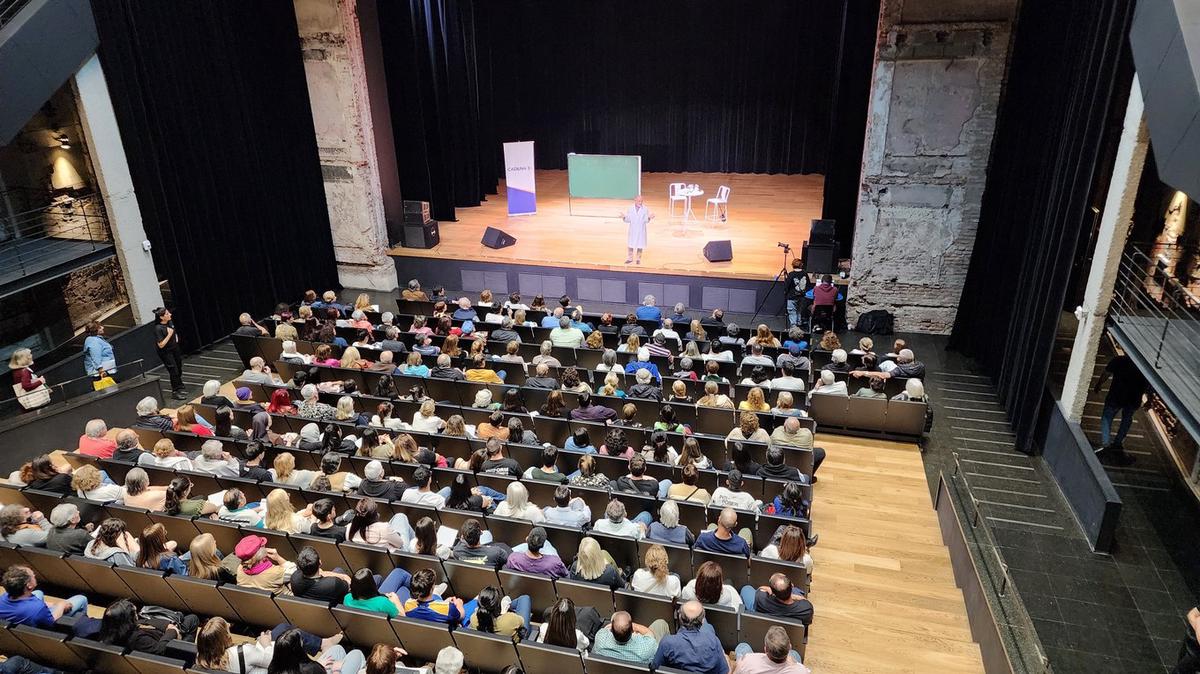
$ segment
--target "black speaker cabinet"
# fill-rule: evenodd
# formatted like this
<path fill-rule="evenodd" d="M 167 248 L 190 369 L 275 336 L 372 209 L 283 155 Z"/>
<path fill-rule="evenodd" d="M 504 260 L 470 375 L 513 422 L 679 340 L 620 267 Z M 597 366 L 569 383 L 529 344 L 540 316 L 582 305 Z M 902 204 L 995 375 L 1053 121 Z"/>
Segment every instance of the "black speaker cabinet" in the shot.
<path fill-rule="evenodd" d="M 813 219 L 811 222 L 811 227 L 809 240 L 811 244 L 829 244 L 833 242 L 836 235 L 836 221 L 832 219 Z"/>
<path fill-rule="evenodd" d="M 837 272 L 837 253 L 838 245 L 836 241 L 828 244 L 806 243 L 803 250 L 804 268 L 807 272 L 819 274 L 832 274 Z"/>
<path fill-rule="evenodd" d="M 481 243 L 485 246 L 495 249 L 501 249 L 516 244 L 516 238 L 498 228 L 488 227 L 483 236 Z"/>
<path fill-rule="evenodd" d="M 403 217 L 406 225 L 415 225 L 427 223 L 431 218 L 429 202 L 423 201 L 403 200 Z"/>
<path fill-rule="evenodd" d="M 420 224 L 404 224 L 404 246 L 410 248 L 422 248 L 426 249 L 436 247 L 440 242 L 439 223 L 435 220 L 429 220 Z"/>
<path fill-rule="evenodd" d="M 709 262 L 724 262 L 732 260 L 731 240 L 715 240 L 707 242 L 703 249 L 704 255 Z"/>

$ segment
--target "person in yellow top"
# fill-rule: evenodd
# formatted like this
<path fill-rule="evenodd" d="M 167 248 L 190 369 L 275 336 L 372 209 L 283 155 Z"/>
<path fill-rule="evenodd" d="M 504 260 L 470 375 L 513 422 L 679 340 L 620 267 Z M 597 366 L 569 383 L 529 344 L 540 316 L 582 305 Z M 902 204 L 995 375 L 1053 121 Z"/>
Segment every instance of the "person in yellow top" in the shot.
<path fill-rule="evenodd" d="M 483 354 L 476 354 L 472 359 L 471 364 L 471 368 L 465 371 L 465 377 L 467 381 L 500 384 L 504 384 L 504 371 L 498 372 L 492 370 L 487 367 L 485 358 Z"/>

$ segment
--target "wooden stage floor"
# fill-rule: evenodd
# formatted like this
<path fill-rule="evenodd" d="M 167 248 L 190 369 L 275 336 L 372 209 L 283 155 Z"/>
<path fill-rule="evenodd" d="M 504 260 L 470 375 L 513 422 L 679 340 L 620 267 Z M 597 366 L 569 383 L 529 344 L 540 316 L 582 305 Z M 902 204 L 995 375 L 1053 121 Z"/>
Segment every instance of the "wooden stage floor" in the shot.
<path fill-rule="evenodd" d="M 433 249 L 394 248 L 388 253 L 393 256 L 466 260 L 615 271 L 630 269 L 640 272 L 762 280 L 771 280 L 782 266 L 783 252 L 776 242 L 789 242 L 797 255 L 808 236 L 811 220 L 821 216 L 823 183 L 822 175 L 784 175 L 693 173 L 643 173 L 641 187 L 647 203 L 656 216 L 648 227 L 648 245 L 640 266 L 623 264 L 626 256 L 626 225 L 619 217 L 630 202 L 615 200 L 576 200 L 570 209 L 567 190 L 567 171 L 540 170 L 536 172 L 538 214 L 528 216 L 508 217 L 504 182 L 499 185 L 499 193 L 479 207 L 455 209 L 459 221 L 441 223 L 441 243 Z M 674 182 L 696 183 L 706 192 L 692 203 L 697 220 L 685 224 L 680 216 L 683 204 L 676 204 L 676 217 L 669 215 L 668 184 Z M 705 199 L 715 195 L 719 184 L 732 188 L 727 222 L 704 221 Z M 728 239 L 732 241 L 733 261 L 720 263 L 707 262 L 702 253 L 706 241 Z M 497 226 L 517 238 L 516 245 L 495 251 L 479 243 L 487 226 Z M 594 216 L 577 214 L 581 212 L 601 214 Z"/>
<path fill-rule="evenodd" d="M 812 518 L 820 542 L 813 548 L 814 568 L 810 598 L 816 611 L 809 638 L 807 664 L 819 674 L 881 672 L 982 672 L 983 668 L 979 647 L 972 641 L 963 596 L 955 584 L 948 551 L 943 543 L 917 445 L 818 433 L 816 444 L 828 451 L 815 488 Z"/>

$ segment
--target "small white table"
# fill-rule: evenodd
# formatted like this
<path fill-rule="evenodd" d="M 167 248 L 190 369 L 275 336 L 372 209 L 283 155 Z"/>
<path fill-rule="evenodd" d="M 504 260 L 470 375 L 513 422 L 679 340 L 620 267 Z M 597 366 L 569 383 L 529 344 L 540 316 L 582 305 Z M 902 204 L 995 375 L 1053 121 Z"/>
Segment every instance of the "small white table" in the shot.
<path fill-rule="evenodd" d="M 692 206 L 692 201 L 694 197 L 703 196 L 705 192 L 698 187 L 693 189 L 686 187 L 677 191 L 675 194 L 686 197 L 685 206 L 685 210 L 683 216 L 683 220 L 685 223 L 689 220 L 695 221 L 696 220 Z"/>

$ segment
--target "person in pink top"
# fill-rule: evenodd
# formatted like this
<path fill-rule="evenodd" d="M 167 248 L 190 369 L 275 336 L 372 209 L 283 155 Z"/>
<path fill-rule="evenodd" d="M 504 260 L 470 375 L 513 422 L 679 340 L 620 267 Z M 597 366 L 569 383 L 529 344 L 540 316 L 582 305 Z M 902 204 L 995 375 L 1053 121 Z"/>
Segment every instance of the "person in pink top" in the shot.
<path fill-rule="evenodd" d="M 116 442 L 107 437 L 108 429 L 104 420 L 100 419 L 92 419 L 85 425 L 85 433 L 80 437 L 77 452 L 86 455 L 106 459 L 111 459 L 117 447 Z"/>
<path fill-rule="evenodd" d="M 764 638 L 763 652 L 759 653 L 752 652 L 752 647 L 745 642 L 738 644 L 735 650 L 737 674 L 811 674 L 811 670 L 802 663 L 799 653 L 792 649 L 791 641 L 783 627 L 776 625 L 768 629 Z"/>

